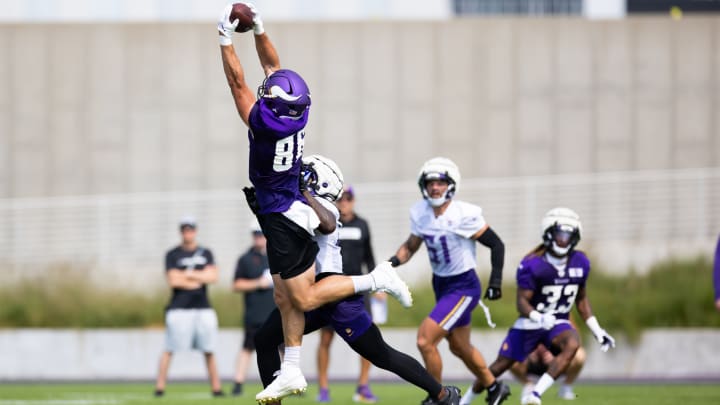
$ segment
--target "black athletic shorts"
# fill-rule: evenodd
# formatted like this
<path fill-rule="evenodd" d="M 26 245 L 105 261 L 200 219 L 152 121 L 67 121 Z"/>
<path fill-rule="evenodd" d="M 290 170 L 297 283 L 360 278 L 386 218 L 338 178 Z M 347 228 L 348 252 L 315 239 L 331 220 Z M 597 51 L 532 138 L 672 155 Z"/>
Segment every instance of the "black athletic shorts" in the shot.
<path fill-rule="evenodd" d="M 308 232 L 281 213 L 258 214 L 258 219 L 267 241 L 267 255 L 271 274 L 279 274 L 283 280 L 295 277 L 303 273 L 314 264 L 319 248 Z"/>

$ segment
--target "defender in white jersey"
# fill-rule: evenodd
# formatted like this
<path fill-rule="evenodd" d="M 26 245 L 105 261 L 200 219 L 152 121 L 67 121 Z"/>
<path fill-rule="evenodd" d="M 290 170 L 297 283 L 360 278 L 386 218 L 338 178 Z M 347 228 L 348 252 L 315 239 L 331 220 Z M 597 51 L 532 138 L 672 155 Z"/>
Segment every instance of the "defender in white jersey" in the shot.
<path fill-rule="evenodd" d="M 488 391 L 488 404 L 495 405 L 502 403 L 510 394 L 509 386 L 497 381 L 488 368 L 482 355 L 470 342 L 470 330 L 471 314 L 481 298 L 481 285 L 476 273 L 476 241 L 491 249 L 491 262 L 492 270 L 485 296 L 489 301 L 501 298 L 502 271 L 504 259 L 504 244 L 485 221 L 479 206 L 452 199 L 460 184 L 460 174 L 456 165 L 449 159 L 438 157 L 425 162 L 419 173 L 418 184 L 424 199 L 415 204 L 410 210 L 411 234 L 389 261 L 394 267 L 407 262 L 424 242 L 425 243 L 433 271 L 433 286 L 437 304 L 421 325 L 418 332 L 417 344 L 429 372 L 440 382 L 442 374 L 442 361 L 437 346 L 442 338 L 447 338 L 451 352 L 458 356 Z"/>
<path fill-rule="evenodd" d="M 392 372 L 423 390 L 427 393 L 426 404 L 457 405 L 460 399 L 460 390 L 453 386 L 444 387 L 430 375 L 417 360 L 389 346 L 384 340 L 377 326 L 373 324 L 364 304 L 364 295 L 358 294 L 325 305 L 305 313 L 305 334 L 330 325 L 348 344 L 354 351 L 371 361 L 375 366 Z M 329 159 L 318 155 L 303 158 L 303 172 L 306 185 L 302 185 L 304 195 L 320 219 L 322 232 L 315 232 L 314 240 L 318 243 L 319 251 L 316 260 L 316 269 L 318 281 L 325 278 L 342 277 L 342 259 L 338 242 L 339 236 L 339 212 L 333 203 L 342 193 L 343 178 L 336 164 Z M 259 373 L 264 386 L 269 386 L 275 377 L 275 371 L 281 366 L 277 348 L 282 342 L 283 331 L 279 312 L 276 308 L 255 336 Z M 264 402 L 270 405 L 280 405 L 280 396 Z M 389 263 L 383 265 L 390 269 Z"/>

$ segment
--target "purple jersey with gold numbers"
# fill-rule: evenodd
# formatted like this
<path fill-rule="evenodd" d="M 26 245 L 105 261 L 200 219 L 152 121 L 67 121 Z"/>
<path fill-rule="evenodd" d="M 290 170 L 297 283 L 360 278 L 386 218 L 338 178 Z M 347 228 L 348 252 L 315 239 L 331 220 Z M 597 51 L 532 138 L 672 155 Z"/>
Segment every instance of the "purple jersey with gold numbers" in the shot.
<path fill-rule="evenodd" d="M 530 303 L 538 311 L 542 313 L 553 313 L 557 319 L 567 319 L 575 301 L 579 289 L 585 286 L 590 270 L 590 262 L 584 253 L 580 251 L 572 251 L 569 256 L 565 266 L 557 267 L 550 263 L 545 256 L 529 255 L 525 257 L 518 268 L 516 277 L 518 288 L 533 290 L 533 296 Z"/>
<path fill-rule="evenodd" d="M 299 190 L 299 176 L 305 136 L 304 130 L 308 117 L 308 112 L 298 119 L 278 118 L 265 104 L 264 99 L 259 99 L 252 108 L 249 117 L 249 130 L 248 135 L 250 148 L 249 159 L 249 177 L 255 188 L 260 209 L 259 214 L 265 214 L 275 212 L 281 213 L 287 211 L 294 201 L 305 201 Z"/>

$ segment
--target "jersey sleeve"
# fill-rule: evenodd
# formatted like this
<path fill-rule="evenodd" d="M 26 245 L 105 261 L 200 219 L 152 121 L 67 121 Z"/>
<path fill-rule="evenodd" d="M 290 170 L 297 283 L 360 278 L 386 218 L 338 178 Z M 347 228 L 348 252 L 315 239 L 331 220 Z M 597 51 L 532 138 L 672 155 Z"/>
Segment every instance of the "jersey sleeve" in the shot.
<path fill-rule="evenodd" d="M 207 260 L 206 265 L 207 266 L 211 265 L 215 265 L 214 258 L 212 251 L 209 249 L 205 249 L 203 253 L 203 254 Z"/>
<path fill-rule="evenodd" d="M 466 238 L 470 238 L 487 225 L 487 224 L 482 214 L 482 209 L 478 206 L 470 204 L 463 204 L 461 208 L 461 216 L 460 221 L 454 233 Z"/>
<path fill-rule="evenodd" d="M 536 285 L 535 280 L 533 276 L 532 267 L 527 263 L 524 260 L 519 266 L 517 270 L 516 277 L 517 285 L 519 289 L 535 290 Z"/>
<path fill-rule="evenodd" d="M 176 267 L 175 261 L 175 257 L 172 250 L 166 253 L 165 260 L 165 271 L 167 272 Z"/>

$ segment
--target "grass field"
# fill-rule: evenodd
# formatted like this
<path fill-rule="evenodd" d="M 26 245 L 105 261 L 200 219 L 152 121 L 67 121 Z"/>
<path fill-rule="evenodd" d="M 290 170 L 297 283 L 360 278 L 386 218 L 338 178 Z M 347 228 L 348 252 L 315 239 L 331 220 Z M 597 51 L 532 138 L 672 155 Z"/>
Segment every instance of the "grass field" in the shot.
<path fill-rule="evenodd" d="M 259 391 L 259 385 L 251 384 L 247 386 L 245 395 L 240 397 L 211 398 L 207 385 L 192 383 L 176 383 L 170 385 L 164 398 L 154 398 L 152 394 L 153 388 L 151 384 L 0 384 L 0 405 L 78 405 L 149 404 L 158 405 L 212 403 L 254 404 L 254 394 Z M 556 396 L 557 388 L 553 387 L 544 395 L 543 404 L 624 405 L 648 404 L 659 405 L 681 405 L 720 404 L 720 385 L 714 384 L 690 385 L 686 384 L 622 385 L 578 384 L 576 388 L 577 400 L 573 401 L 560 400 Z M 374 384 L 373 389 L 383 404 L 412 405 L 419 404 L 425 395 L 420 390 L 408 384 Z M 354 388 L 352 384 L 332 384 L 331 388 L 332 404 L 352 404 L 351 398 Z M 316 386 L 311 385 L 305 397 L 295 397 L 284 400 L 285 404 L 305 405 L 315 404 Z M 519 404 L 520 387 L 516 384 L 511 385 L 513 394 L 505 404 Z M 484 403 L 484 397 L 475 401 L 479 405 Z M 466 385 L 462 384 L 460 389 L 465 389 Z"/>

